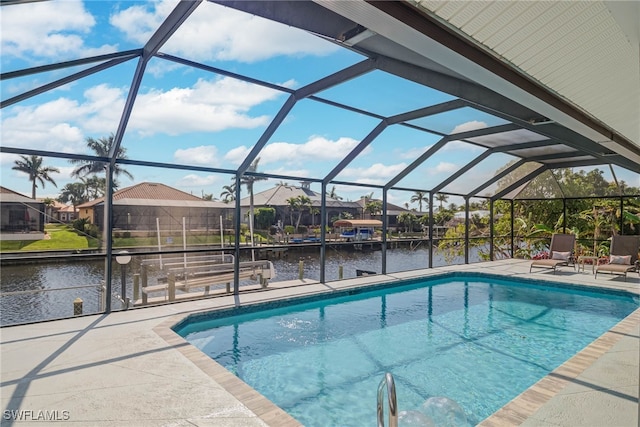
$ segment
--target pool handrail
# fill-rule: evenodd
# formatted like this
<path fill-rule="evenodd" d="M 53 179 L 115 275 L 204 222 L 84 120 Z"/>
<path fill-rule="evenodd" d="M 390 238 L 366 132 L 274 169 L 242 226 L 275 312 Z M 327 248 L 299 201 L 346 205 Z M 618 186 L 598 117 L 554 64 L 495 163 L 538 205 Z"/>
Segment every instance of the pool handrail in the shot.
<path fill-rule="evenodd" d="M 389 408 L 389 427 L 398 427 L 397 400 L 396 396 L 395 383 L 394 379 L 391 373 L 387 372 L 379 384 L 377 394 L 377 427 L 384 427 L 383 397 L 385 385 L 386 385 Z"/>

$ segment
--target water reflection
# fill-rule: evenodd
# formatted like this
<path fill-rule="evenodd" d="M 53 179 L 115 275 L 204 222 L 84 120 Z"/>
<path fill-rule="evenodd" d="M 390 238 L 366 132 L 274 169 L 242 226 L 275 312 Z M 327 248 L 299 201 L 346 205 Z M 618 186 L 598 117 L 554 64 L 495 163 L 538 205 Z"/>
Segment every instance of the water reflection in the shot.
<path fill-rule="evenodd" d="M 0 288 L 3 295 L 0 299 L 0 326 L 68 317 L 73 316 L 73 299 L 82 298 L 84 313 L 97 313 L 101 311 L 101 295 L 99 287 L 104 282 L 104 260 L 84 260 L 69 262 L 56 262 L 40 264 L 12 265 L 2 267 Z M 343 267 L 343 279 L 356 277 L 356 270 L 361 269 L 375 271 L 379 274 L 382 270 L 382 255 L 380 251 L 369 252 L 328 250 L 327 254 L 325 280 L 330 281 L 339 279 L 339 268 Z M 304 260 L 304 277 L 308 279 L 320 280 L 320 261 L 318 253 L 314 251 L 299 251 L 289 250 L 286 257 L 272 260 L 276 273 L 275 281 L 283 281 L 297 279 L 299 275 L 299 261 Z M 403 248 L 387 250 L 387 273 L 427 268 L 428 264 L 428 250 L 424 248 L 415 249 Z M 139 258 L 134 258 L 131 269 L 127 269 L 127 296 L 133 297 L 132 275 L 139 272 Z M 113 293 L 120 293 L 120 270 L 116 264 L 113 273 Z M 444 257 L 436 252 L 434 256 L 434 266 L 446 265 Z M 112 295 L 112 307 L 118 310 L 121 305 Z M 157 283 L 158 277 L 149 276 L 149 285 Z M 478 257 L 471 256 L 471 262 L 478 262 Z M 464 261 L 456 259 L 454 263 L 461 263 Z M 29 293 L 25 291 L 42 291 L 35 293 Z"/>

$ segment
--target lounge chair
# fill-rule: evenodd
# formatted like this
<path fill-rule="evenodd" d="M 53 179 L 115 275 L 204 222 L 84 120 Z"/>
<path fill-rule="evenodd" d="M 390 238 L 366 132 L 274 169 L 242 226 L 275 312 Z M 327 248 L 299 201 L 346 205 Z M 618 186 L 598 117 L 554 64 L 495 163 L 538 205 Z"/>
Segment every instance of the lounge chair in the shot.
<path fill-rule="evenodd" d="M 573 253 L 575 242 L 575 234 L 565 234 L 557 233 L 552 235 L 549 258 L 547 259 L 541 259 L 532 261 L 530 268 L 530 273 L 533 267 L 552 268 L 555 275 L 555 273 L 557 268 L 561 266 L 568 266 L 571 262 L 575 271 L 575 264 L 573 261 Z"/>
<path fill-rule="evenodd" d="M 611 243 L 609 263 L 597 266 L 595 272 L 595 279 L 599 272 L 606 272 L 614 274 L 624 275 L 626 282 L 627 273 L 638 269 L 638 253 L 640 249 L 640 236 L 636 235 L 613 235 Z"/>

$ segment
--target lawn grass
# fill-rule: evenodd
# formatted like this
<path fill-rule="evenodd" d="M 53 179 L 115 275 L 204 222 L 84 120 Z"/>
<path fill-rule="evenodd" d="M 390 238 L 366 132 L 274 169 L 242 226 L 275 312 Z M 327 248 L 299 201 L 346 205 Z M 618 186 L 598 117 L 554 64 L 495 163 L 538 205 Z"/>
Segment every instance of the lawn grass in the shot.
<path fill-rule="evenodd" d="M 17 252 L 59 250 L 78 250 L 98 248 L 98 239 L 79 235 L 72 227 L 62 224 L 49 224 L 45 226 L 45 231 L 49 238 L 33 241 L 26 240 L 22 241 L 0 241 L 0 252 Z M 157 237 L 113 237 L 113 248 L 152 247 L 157 246 Z M 187 245 L 220 245 L 220 236 L 215 234 L 205 235 L 187 236 Z M 169 245 L 165 240 L 162 244 L 164 249 L 170 247 L 183 248 L 182 237 L 174 236 Z M 259 234 L 254 234 L 254 242 L 259 243 L 268 241 Z M 225 244 L 233 244 L 233 236 L 226 236 Z"/>
<path fill-rule="evenodd" d="M 84 249 L 97 248 L 97 240 L 78 235 L 72 228 L 65 225 L 47 225 L 44 230 L 49 237 L 41 240 L 5 241 L 0 241 L 0 251 L 5 252 L 20 252 L 35 251 L 58 250 L 80 250 Z"/>

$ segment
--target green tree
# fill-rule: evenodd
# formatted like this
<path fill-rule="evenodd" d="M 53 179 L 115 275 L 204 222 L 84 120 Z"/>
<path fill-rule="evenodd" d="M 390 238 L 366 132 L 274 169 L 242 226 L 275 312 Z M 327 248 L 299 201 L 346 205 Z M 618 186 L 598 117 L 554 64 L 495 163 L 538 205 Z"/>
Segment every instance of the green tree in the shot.
<path fill-rule="evenodd" d="M 232 185 L 226 185 L 222 187 L 222 191 L 220 195 L 221 200 L 225 203 L 229 203 L 233 201 L 235 201 L 235 195 L 236 193 L 235 184 L 230 184 Z"/>
<path fill-rule="evenodd" d="M 49 182 L 56 187 L 58 186 L 50 175 L 51 173 L 60 173 L 59 168 L 43 166 L 43 158 L 35 155 L 29 156 L 20 156 L 22 160 L 16 160 L 12 169 L 29 175 L 29 179 L 32 183 L 32 199 L 36 199 L 36 189 L 39 182 L 44 189 L 46 182 Z"/>
<path fill-rule="evenodd" d="M 427 192 L 419 191 L 415 191 L 413 196 L 411 197 L 410 201 L 411 203 L 415 203 L 417 202 L 419 207 L 419 211 L 422 212 L 422 206 L 423 202 L 428 203 L 428 201 Z"/>
<path fill-rule="evenodd" d="M 337 216 L 332 217 L 330 222 L 331 222 L 332 225 L 335 221 L 342 219 L 351 220 L 349 219 L 354 219 L 354 217 L 352 213 L 345 211 L 343 211 Z"/>
<path fill-rule="evenodd" d="M 290 218 L 290 225 L 293 226 L 293 213 L 297 211 L 299 202 L 297 198 L 293 197 L 291 198 L 286 199 L 286 204 L 287 202 Z"/>
<path fill-rule="evenodd" d="M 315 207 L 311 207 L 309 210 L 310 216 L 311 214 L 312 223 L 312 227 L 315 226 L 315 219 L 316 215 L 320 213 L 320 209 Z"/>
<path fill-rule="evenodd" d="M 343 198 L 336 193 L 336 187 L 335 184 L 327 194 L 327 197 L 331 198 L 335 200 L 343 200 Z"/>
<path fill-rule="evenodd" d="M 378 214 L 382 212 L 382 202 L 378 200 L 371 200 L 366 203 L 364 208 L 365 212 L 369 213 L 370 217 Z"/>
<path fill-rule="evenodd" d="M 106 170 L 107 162 L 96 160 L 70 159 L 70 163 L 78 165 L 71 174 L 75 177 L 85 177 L 89 175 L 104 173 Z M 106 137 L 95 139 L 91 137 L 86 138 L 86 144 L 95 154 L 98 157 L 108 158 L 110 150 L 115 142 L 113 133 Z M 114 178 L 113 187 L 118 189 L 118 182 L 114 179 L 122 175 L 132 180 L 134 179 L 133 175 L 117 163 L 113 166 L 113 174 Z M 116 158 L 121 159 L 127 159 L 126 148 L 119 147 Z"/>
<path fill-rule="evenodd" d="M 420 217 L 418 220 L 419 223 L 423 229 L 426 229 L 429 225 L 429 215 L 426 214 L 421 216 Z"/>
<path fill-rule="evenodd" d="M 240 179 L 240 185 L 244 185 L 246 187 L 249 194 L 250 205 L 249 212 L 249 220 L 253 228 L 254 222 L 254 184 L 255 182 L 267 180 L 267 178 L 253 175 L 242 175 Z M 248 168 L 246 172 L 252 173 L 256 173 L 260 159 L 258 156 L 251 164 Z M 235 182 L 234 187 L 235 189 Z"/>
<path fill-rule="evenodd" d="M 55 200 L 52 198 L 46 197 L 43 201 L 43 202 L 45 206 L 45 220 L 46 222 L 50 222 L 50 220 L 53 216 L 53 207 L 55 204 Z"/>
<path fill-rule="evenodd" d="M 397 219 L 398 223 L 403 225 L 406 232 L 410 232 L 413 231 L 413 227 L 418 221 L 417 217 L 413 213 L 407 212 L 403 212 L 399 214 Z"/>
<path fill-rule="evenodd" d="M 439 193 L 435 195 L 435 199 L 439 202 L 439 209 L 442 210 L 443 208 L 443 204 L 447 202 L 449 198 L 450 197 L 446 195 L 441 193 Z"/>
<path fill-rule="evenodd" d="M 87 201 L 85 196 L 86 192 L 84 185 L 80 182 L 73 183 L 69 183 L 62 188 L 58 200 L 63 203 L 71 203 L 74 209 L 74 213 L 78 212 L 77 211 L 77 206 Z"/>
<path fill-rule="evenodd" d="M 88 200 L 93 200 L 97 198 L 105 196 L 106 184 L 106 177 L 100 177 L 93 175 L 88 177 L 89 178 L 83 177 L 79 178 L 85 187 L 86 196 Z"/>
<path fill-rule="evenodd" d="M 276 215 L 275 209 L 270 207 L 261 207 L 256 209 L 255 217 L 257 226 L 260 229 L 266 229 L 274 223 Z"/>
<path fill-rule="evenodd" d="M 292 198 L 287 199 L 286 201 L 289 206 L 291 214 L 295 211 L 298 215 L 296 222 L 296 230 L 299 228 L 302 216 L 305 210 L 312 208 L 312 202 L 310 198 L 306 196 L 302 195 L 297 196 Z M 291 223 L 293 224 L 293 220 Z"/>

